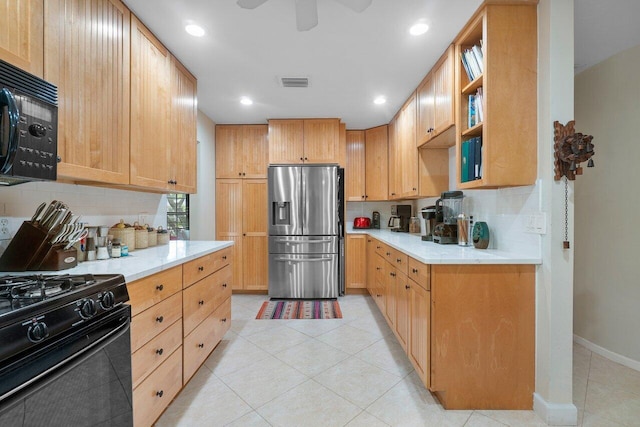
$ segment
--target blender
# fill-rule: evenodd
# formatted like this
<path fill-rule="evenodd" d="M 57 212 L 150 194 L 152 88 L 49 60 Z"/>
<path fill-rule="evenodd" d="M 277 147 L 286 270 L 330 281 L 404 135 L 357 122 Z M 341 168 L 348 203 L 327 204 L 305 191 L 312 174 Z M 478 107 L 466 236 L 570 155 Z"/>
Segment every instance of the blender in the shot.
<path fill-rule="evenodd" d="M 441 193 L 441 198 L 436 201 L 435 209 L 436 211 L 436 224 L 433 230 L 432 239 L 434 243 L 445 244 L 458 244 L 457 227 L 458 214 L 462 213 L 463 191 L 450 191 Z"/>

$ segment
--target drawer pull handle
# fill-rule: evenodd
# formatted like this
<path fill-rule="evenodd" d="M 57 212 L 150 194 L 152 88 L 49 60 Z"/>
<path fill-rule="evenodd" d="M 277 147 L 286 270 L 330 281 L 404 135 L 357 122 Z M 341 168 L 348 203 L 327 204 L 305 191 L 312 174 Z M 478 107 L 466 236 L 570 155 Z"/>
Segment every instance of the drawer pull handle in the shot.
<path fill-rule="evenodd" d="M 376 267 L 376 270 L 379 270 L 377 271 L 381 270 L 381 267 Z"/>
<path fill-rule="evenodd" d="M 391 255 L 390 252 L 386 252 L 386 256 L 390 256 Z"/>
<path fill-rule="evenodd" d="M 414 268 L 412 270 L 413 273 L 417 274 L 418 272 L 418 270 Z"/>
<path fill-rule="evenodd" d="M 163 390 L 160 390 L 156 392 L 156 396 L 160 397 L 160 398 L 162 397 L 164 393 Z"/>
<path fill-rule="evenodd" d="M 199 343 L 198 346 L 200 348 L 204 348 L 204 343 Z"/>
<path fill-rule="evenodd" d="M 203 266 L 199 266 L 198 269 L 198 271 L 202 272 L 203 270 L 204 272 L 204 267 Z"/>
<path fill-rule="evenodd" d="M 225 256 L 222 256 L 223 261 L 224 260 L 228 259 L 227 258 L 226 254 Z"/>
<path fill-rule="evenodd" d="M 200 300 L 199 299 L 198 304 L 202 306 L 203 304 L 204 306 L 204 300 Z"/>
<path fill-rule="evenodd" d="M 399 258 L 397 258 L 396 261 L 397 263 L 401 263 L 401 259 Z"/>
<path fill-rule="evenodd" d="M 392 272 L 390 272 L 390 276 L 395 277 L 396 275 L 396 273 Z"/>
<path fill-rule="evenodd" d="M 163 353 L 163 348 L 160 348 L 156 350 L 156 354 L 158 355 L 162 355 Z"/>
<path fill-rule="evenodd" d="M 225 284 L 224 282 L 222 285 L 223 288 L 226 288 L 227 286 L 226 282 Z"/>
<path fill-rule="evenodd" d="M 227 320 L 227 318 L 223 318 L 222 317 L 221 322 L 226 322 Z"/>
<path fill-rule="evenodd" d="M 162 323 L 164 319 L 163 316 L 160 316 L 156 318 L 156 320 L 158 323 Z"/>
<path fill-rule="evenodd" d="M 163 284 L 160 284 L 156 286 L 156 288 L 158 291 L 162 291 L 164 288 Z"/>
<path fill-rule="evenodd" d="M 409 285 L 405 285 L 405 289 L 408 289 L 406 290 L 410 289 L 410 286 Z"/>
<path fill-rule="evenodd" d="M 381 249 L 381 246 L 376 246 L 376 249 Z"/>

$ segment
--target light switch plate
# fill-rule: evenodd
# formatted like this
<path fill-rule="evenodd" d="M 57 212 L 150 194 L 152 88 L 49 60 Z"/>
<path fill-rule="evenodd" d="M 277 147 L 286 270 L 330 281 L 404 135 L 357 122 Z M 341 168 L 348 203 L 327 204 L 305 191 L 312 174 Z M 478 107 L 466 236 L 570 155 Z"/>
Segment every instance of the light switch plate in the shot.
<path fill-rule="evenodd" d="M 530 233 L 544 235 L 542 234 L 546 234 L 546 213 L 542 212 L 531 214 L 524 216 L 524 231 Z"/>

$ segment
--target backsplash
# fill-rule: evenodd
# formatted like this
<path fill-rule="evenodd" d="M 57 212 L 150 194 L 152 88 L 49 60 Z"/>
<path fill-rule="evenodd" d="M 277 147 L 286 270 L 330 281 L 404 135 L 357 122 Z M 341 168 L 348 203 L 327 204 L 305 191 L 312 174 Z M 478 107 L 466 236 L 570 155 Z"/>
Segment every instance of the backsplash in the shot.
<path fill-rule="evenodd" d="M 144 213 L 146 217 L 146 221 L 149 225 L 166 227 L 167 200 L 165 195 L 160 194 L 69 184 L 50 182 L 32 182 L 6 188 L 0 188 L 0 217 L 9 219 L 9 232 L 13 236 L 24 220 L 30 219 L 38 205 L 43 202 L 49 203 L 53 200 L 64 201 L 75 214 L 81 215 L 81 221 L 94 225 L 112 225 L 123 219 L 127 222 L 132 223 L 138 220 L 139 214 Z M 9 240 L 0 240 L 0 254 L 5 248 Z"/>

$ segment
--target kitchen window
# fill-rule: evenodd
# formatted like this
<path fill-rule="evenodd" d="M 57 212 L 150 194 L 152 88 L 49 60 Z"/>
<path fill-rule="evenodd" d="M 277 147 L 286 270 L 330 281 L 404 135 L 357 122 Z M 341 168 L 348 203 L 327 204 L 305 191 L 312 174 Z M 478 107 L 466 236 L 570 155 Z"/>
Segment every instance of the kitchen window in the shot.
<path fill-rule="evenodd" d="M 167 195 L 167 226 L 172 240 L 189 240 L 189 195 L 180 193 L 171 193 Z"/>

